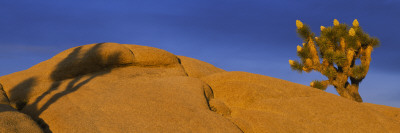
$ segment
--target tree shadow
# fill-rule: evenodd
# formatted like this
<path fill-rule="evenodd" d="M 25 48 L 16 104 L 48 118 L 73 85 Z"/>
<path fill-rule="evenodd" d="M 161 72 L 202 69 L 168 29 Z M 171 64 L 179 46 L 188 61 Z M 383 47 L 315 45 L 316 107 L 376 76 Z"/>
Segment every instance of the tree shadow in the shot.
<path fill-rule="evenodd" d="M 28 96 L 31 91 L 37 82 L 37 78 L 33 77 L 32 77 L 23 81 L 17 85 L 13 88 L 12 88 L 10 92 L 10 96 L 13 96 L 12 99 L 9 99 L 10 105 L 11 106 L 17 110 L 20 111 L 24 108 L 28 101 Z M 13 101 L 13 99 L 16 99 L 16 101 Z"/>
<path fill-rule="evenodd" d="M 4 112 L 11 111 L 9 112 L 15 111 L 15 109 L 8 105 L 4 104 L 0 104 L 0 113 L 3 112 Z"/>
<path fill-rule="evenodd" d="M 43 119 L 39 118 L 40 115 L 54 103 L 64 96 L 76 91 L 84 85 L 88 83 L 95 78 L 99 76 L 104 75 L 111 72 L 112 68 L 117 67 L 111 62 L 120 60 L 121 54 L 117 52 L 107 56 L 107 58 L 103 58 L 99 51 L 101 47 L 104 43 L 98 43 L 89 49 L 84 51 L 82 48 L 83 46 L 75 48 L 70 54 L 59 63 L 57 65 L 55 70 L 51 72 L 50 77 L 52 81 L 50 88 L 38 97 L 30 104 L 26 105 L 27 101 L 23 100 L 28 98 L 28 93 L 32 91 L 32 87 L 37 83 L 37 79 L 33 77 L 26 80 L 22 82 L 12 89 L 11 93 L 18 96 L 18 99 L 22 99 L 22 101 L 16 103 L 17 109 L 20 110 L 25 107 L 25 104 L 29 109 L 29 113 L 31 116 L 39 125 L 45 132 L 52 132 L 49 127 Z M 58 90 L 61 84 L 68 79 L 72 79 L 67 85 L 67 87 L 62 91 L 50 96 L 40 108 L 39 104 L 43 99 L 56 90 Z M 86 53 L 83 55 L 79 53 L 85 52 Z"/>

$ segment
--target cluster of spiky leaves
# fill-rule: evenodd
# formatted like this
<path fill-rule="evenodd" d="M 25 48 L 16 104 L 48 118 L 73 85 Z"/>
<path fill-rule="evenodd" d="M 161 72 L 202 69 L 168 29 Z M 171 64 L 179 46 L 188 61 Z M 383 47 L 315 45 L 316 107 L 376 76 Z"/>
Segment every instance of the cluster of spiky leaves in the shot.
<path fill-rule="evenodd" d="M 311 86 L 318 89 L 325 90 L 326 90 L 326 89 L 329 84 L 327 81 L 322 81 L 314 80 L 314 81 L 310 83 L 310 87 Z"/>
<path fill-rule="evenodd" d="M 303 71 L 310 72 L 314 70 L 319 72 L 329 79 L 325 81 L 313 81 L 310 86 L 324 90 L 329 86 L 327 85 L 341 86 L 345 87 L 345 84 L 349 84 L 347 79 L 350 78 L 358 85 L 365 77 L 369 69 L 369 65 L 371 60 L 371 53 L 374 47 L 378 47 L 379 43 L 378 38 L 371 37 L 361 29 L 357 20 L 355 19 L 352 26 L 340 23 L 335 19 L 332 26 L 328 27 L 321 26 L 320 36 L 316 36 L 307 25 L 303 24 L 299 19 L 296 22 L 298 36 L 303 39 L 303 44 L 297 46 L 297 54 L 300 58 L 300 61 L 289 60 L 292 69 L 301 72 Z M 360 60 L 362 64 L 355 64 L 356 60 Z"/>

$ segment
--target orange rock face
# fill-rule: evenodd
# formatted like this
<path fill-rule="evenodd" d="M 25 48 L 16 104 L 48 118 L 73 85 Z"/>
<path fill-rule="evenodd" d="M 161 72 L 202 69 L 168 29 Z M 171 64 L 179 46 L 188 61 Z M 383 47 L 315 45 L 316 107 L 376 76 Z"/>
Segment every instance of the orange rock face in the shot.
<path fill-rule="evenodd" d="M 81 46 L 69 49 L 53 57 L 26 70 L 0 77 L 0 82 L 3 86 L 4 94 L 0 99 L 0 123 L 18 123 L 9 125 L 0 124 L 0 132 L 23 132 L 27 130 L 34 132 L 141 132 L 296 132 L 390 132 L 400 131 L 400 109 L 386 106 L 354 102 L 329 93 L 302 85 L 266 76 L 242 72 L 227 72 L 208 63 L 184 56 L 177 56 L 164 50 L 144 46 L 113 43 L 100 43 Z"/>

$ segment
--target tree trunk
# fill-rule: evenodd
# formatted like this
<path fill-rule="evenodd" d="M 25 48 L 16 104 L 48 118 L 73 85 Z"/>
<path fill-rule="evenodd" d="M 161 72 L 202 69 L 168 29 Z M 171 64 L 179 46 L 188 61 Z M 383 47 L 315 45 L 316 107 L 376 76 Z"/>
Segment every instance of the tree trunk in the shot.
<path fill-rule="evenodd" d="M 347 89 L 349 93 L 353 99 L 352 100 L 359 102 L 363 102 L 363 101 L 358 91 L 359 87 L 356 83 L 356 85 L 352 84 L 352 85 L 347 86 Z"/>
<path fill-rule="evenodd" d="M 359 102 L 363 102 L 363 101 L 358 91 L 358 86 L 356 85 L 347 85 L 347 87 L 346 88 L 342 87 L 335 87 L 339 95 L 345 98 L 355 101 Z"/>

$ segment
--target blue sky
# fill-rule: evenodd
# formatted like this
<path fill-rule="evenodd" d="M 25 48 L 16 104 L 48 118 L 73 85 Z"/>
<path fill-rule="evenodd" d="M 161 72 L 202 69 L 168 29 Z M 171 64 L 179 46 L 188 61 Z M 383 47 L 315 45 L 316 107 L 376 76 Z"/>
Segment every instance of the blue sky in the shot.
<path fill-rule="evenodd" d="M 44 0 L 36 1 L 2 0 L 0 4 L 0 76 L 23 70 L 49 58 L 62 51 L 71 47 L 100 42 L 112 42 L 150 46 L 163 49 L 177 55 L 182 55 L 202 60 L 229 71 L 243 71 L 265 75 L 307 85 L 314 79 L 326 79 L 317 72 L 300 74 L 291 70 L 288 63 L 288 59 L 299 59 L 296 55 L 296 46 L 302 42 L 296 33 L 295 20 L 299 19 L 308 25 L 318 34 L 320 25 L 330 26 L 335 18 L 344 23 L 350 24 L 354 19 L 358 19 L 362 28 L 372 36 L 378 37 L 382 43 L 372 54 L 372 61 L 369 73 L 360 86 L 360 93 L 363 98 L 364 102 L 400 107 L 400 62 L 400 55 L 398 51 L 400 47 L 400 29 L 398 24 L 400 20 L 400 2 L 393 0 L 361 0 L 349 1 L 345 0 L 333 1 L 320 0 L 316 1 L 278 0 L 274 1 L 258 0 L 145 0 L 140 1 L 130 0 L 74 0 L 62 1 Z M 327 91 L 336 94 L 334 88 L 330 87 Z"/>

